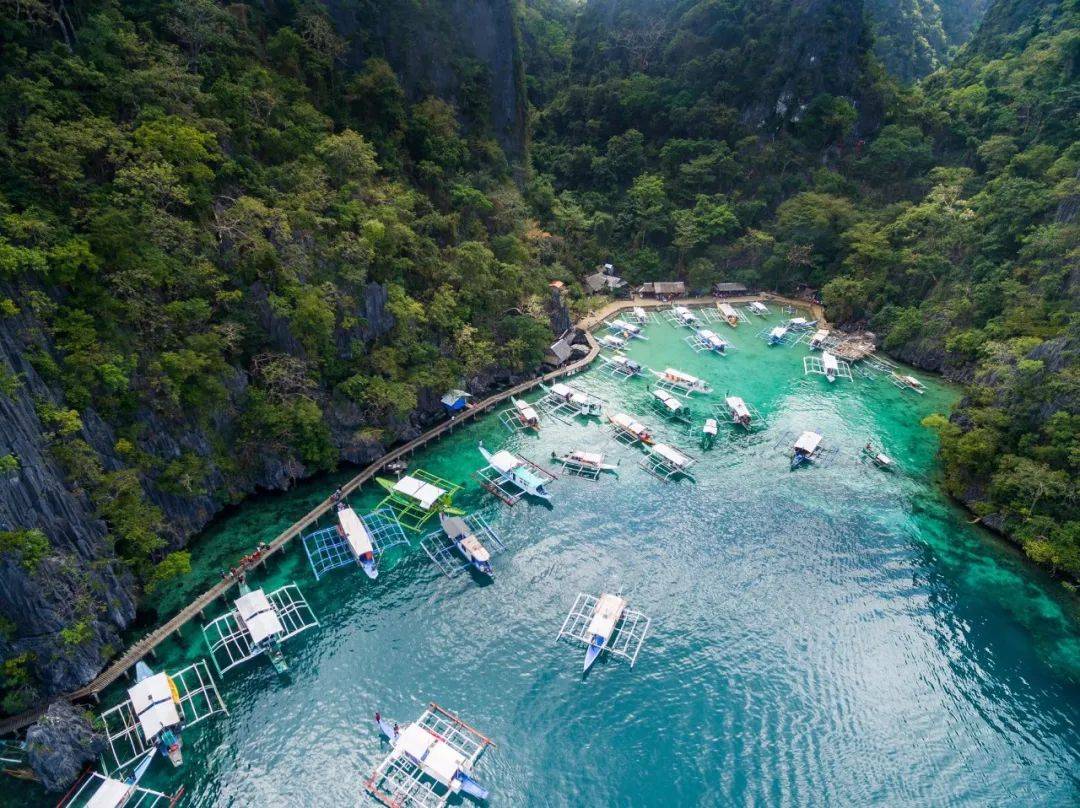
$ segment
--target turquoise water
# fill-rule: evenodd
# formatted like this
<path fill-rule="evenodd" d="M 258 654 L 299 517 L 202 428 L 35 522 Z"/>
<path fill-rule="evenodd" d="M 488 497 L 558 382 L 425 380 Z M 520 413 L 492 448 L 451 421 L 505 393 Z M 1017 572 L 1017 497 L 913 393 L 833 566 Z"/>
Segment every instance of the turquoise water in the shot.
<path fill-rule="evenodd" d="M 231 712 L 186 732 L 186 765 L 177 773 L 156 762 L 148 783 L 171 791 L 183 783 L 192 806 L 373 804 L 363 793 L 363 781 L 386 751 L 370 719 L 375 710 L 405 723 L 435 700 L 483 731 L 498 744 L 481 758 L 476 776 L 492 789 L 492 806 L 845 805 L 1075 805 L 1080 784 L 1080 635 L 1076 601 L 1002 544 L 972 526 L 938 493 L 935 435 L 918 424 L 928 412 L 947 411 L 957 392 L 928 378 L 925 397 L 898 390 L 883 380 L 834 383 L 802 375 L 803 347 L 768 347 L 754 335 L 767 324 L 757 320 L 736 330 L 714 326 L 739 349 L 727 358 L 693 353 L 681 340 L 689 332 L 656 322 L 628 353 L 656 369 L 671 365 L 711 380 L 717 392 L 691 400 L 700 415 L 730 391 L 756 406 L 770 422 L 758 439 L 721 440 L 708 452 L 648 408 L 645 380 L 613 381 L 597 366 L 572 381 L 608 400 L 610 410 L 629 412 L 698 457 L 695 482 L 661 483 L 637 465 L 643 453 L 617 444 L 599 423 L 547 421 L 539 436 L 512 435 L 494 418 L 466 427 L 414 459 L 413 466 L 467 484 L 455 502 L 469 509 L 483 508 L 510 549 L 495 559 L 496 579 L 490 586 L 441 576 L 417 545 L 389 554 L 375 583 L 356 570 L 338 570 L 316 583 L 299 544 L 254 579 L 268 588 L 291 580 L 301 585 L 322 624 L 285 646 L 295 673 L 282 681 L 262 659 L 229 673 L 220 686 Z M 501 506 L 468 476 L 483 464 L 475 443 L 504 444 L 541 463 L 555 450 L 600 448 L 621 464 L 619 477 L 592 482 L 566 476 L 553 484 L 554 505 Z M 618 589 L 653 621 L 636 665 L 604 658 L 582 677 L 583 646 L 554 639 L 576 595 Z M 218 522 L 196 545 L 196 570 L 189 589 L 198 590 L 261 538 L 267 540 L 325 496 L 337 481 L 331 477 L 283 496 L 252 501 Z M 816 428 L 839 454 L 825 465 L 788 472 L 789 441 L 774 445 L 783 432 Z M 165 645 L 156 665 L 171 669 L 205 652 L 194 624 L 181 643 Z M 886 448 L 902 470 L 890 475 L 863 461 L 859 452 L 868 439 Z M 191 593 L 180 588 L 159 607 L 171 612 Z M 20 789 L 8 803 L 38 801 L 41 795 Z M 379 499 L 371 489 L 353 503 L 367 509 Z"/>

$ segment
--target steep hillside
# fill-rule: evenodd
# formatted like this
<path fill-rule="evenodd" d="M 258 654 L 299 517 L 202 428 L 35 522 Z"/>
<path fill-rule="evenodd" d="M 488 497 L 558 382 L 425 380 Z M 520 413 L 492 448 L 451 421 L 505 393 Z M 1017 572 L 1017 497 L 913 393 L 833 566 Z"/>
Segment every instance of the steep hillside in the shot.
<path fill-rule="evenodd" d="M 947 63 L 958 48 L 969 40 L 990 3 L 985 0 L 866 0 L 866 11 L 874 38 L 874 51 L 890 73 L 906 83 L 927 75 Z"/>
<path fill-rule="evenodd" d="M 0 388 L 0 645 L 4 711 L 86 682 L 119 647 L 119 633 L 141 609 L 153 609 L 152 591 L 189 567 L 184 543 L 221 508 L 258 488 L 278 488 L 342 460 L 365 462 L 430 420 L 446 387 L 469 383 L 478 391 L 536 367 L 550 341 L 545 283 L 528 270 L 534 258 L 512 168 L 526 141 L 512 0 L 457 0 L 411 15 L 396 2 L 223 5 L 211 1 L 123 3 L 97 0 L 67 5 L 5 3 L 0 25 Z"/>

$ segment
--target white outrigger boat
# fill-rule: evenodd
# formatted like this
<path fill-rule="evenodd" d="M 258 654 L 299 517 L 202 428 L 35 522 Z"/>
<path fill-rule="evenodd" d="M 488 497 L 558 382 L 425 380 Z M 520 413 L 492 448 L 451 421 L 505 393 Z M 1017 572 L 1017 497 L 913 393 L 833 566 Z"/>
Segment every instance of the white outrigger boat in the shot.
<path fill-rule="evenodd" d="M 130 773 L 108 776 L 95 771 L 85 775 L 59 804 L 56 808 L 123 808 L 127 806 L 134 808 L 156 808 L 159 804 L 173 808 L 184 793 L 183 785 L 172 795 L 141 787 L 139 783 L 153 760 L 153 752 L 147 752 Z"/>
<path fill-rule="evenodd" d="M 808 345 L 811 350 L 822 350 L 826 347 L 830 332 L 829 329 L 818 329 L 809 340 Z"/>
<path fill-rule="evenodd" d="M 902 375 L 893 371 L 890 378 L 895 385 L 903 389 L 909 389 L 917 393 L 921 394 L 925 393 L 925 386 L 917 379 L 910 375 Z"/>
<path fill-rule="evenodd" d="M 654 440 L 651 430 L 625 413 L 619 413 L 609 417 L 609 421 L 618 436 L 622 436 L 625 440 L 642 443 L 648 445 L 652 444 Z"/>
<path fill-rule="evenodd" d="M 892 458 L 882 452 L 877 451 L 869 441 L 863 449 L 863 454 L 871 460 L 875 465 L 884 470 L 891 471 L 895 469 L 895 464 Z"/>
<path fill-rule="evenodd" d="M 643 613 L 628 609 L 628 602 L 619 594 L 602 593 L 599 597 L 583 593 L 579 593 L 557 636 L 557 640 L 565 637 L 579 641 L 587 645 L 583 668 L 583 673 L 589 670 L 602 652 L 621 656 L 629 660 L 632 668 L 635 662 L 648 630 L 650 621 Z"/>
<path fill-rule="evenodd" d="M 366 790 L 379 801 L 392 808 L 442 808 L 453 795 L 464 793 L 478 800 L 486 800 L 490 792 L 475 779 L 474 768 L 483 751 L 494 743 L 453 714 L 433 702 L 416 721 L 402 728 L 376 714 L 377 727 L 390 741 L 391 750 L 365 783 Z"/>
<path fill-rule="evenodd" d="M 531 429 L 539 429 L 541 424 L 539 415 L 535 409 L 527 402 L 521 399 L 515 397 L 511 397 L 511 402 L 517 415 L 518 420 L 524 428 Z"/>
<path fill-rule="evenodd" d="M 767 340 L 770 345 L 784 344 L 787 338 L 788 330 L 785 326 L 777 326 L 769 331 Z"/>
<path fill-rule="evenodd" d="M 649 391 L 653 399 L 655 406 L 665 415 L 672 418 L 686 418 L 686 405 L 676 396 L 664 389 L 657 388 Z"/>
<path fill-rule="evenodd" d="M 606 324 L 607 328 L 624 338 L 631 338 L 646 339 L 642 332 L 642 326 L 619 319 L 615 319 L 610 321 Z"/>
<path fill-rule="evenodd" d="M 605 455 L 600 452 L 591 452 L 580 450 L 572 450 L 566 454 L 559 456 L 556 452 L 552 451 L 552 460 L 562 465 L 564 469 L 574 474 L 596 480 L 602 472 L 618 473 L 618 468 L 616 464 L 605 463 Z"/>
<path fill-rule="evenodd" d="M 818 321 L 814 320 L 808 320 L 803 317 L 792 317 L 788 323 L 788 329 L 795 331 L 807 331 L 816 327 Z"/>
<path fill-rule="evenodd" d="M 816 374 L 825 376 L 829 383 L 834 383 L 839 377 L 850 381 L 854 381 L 849 362 L 837 359 L 830 351 L 822 349 L 820 357 L 806 355 L 803 359 L 805 374 Z"/>
<path fill-rule="evenodd" d="M 330 571 L 346 566 L 360 566 L 369 578 L 376 579 L 378 574 L 377 560 L 392 547 L 408 544 L 403 528 L 391 508 L 381 508 L 360 517 L 345 501 L 340 501 L 336 507 L 337 524 L 302 534 L 301 539 L 310 564 L 317 580 Z"/>
<path fill-rule="evenodd" d="M 714 332 L 708 329 L 698 329 L 696 335 L 699 341 L 705 349 L 722 355 L 725 354 L 728 347 L 728 343 Z"/>
<path fill-rule="evenodd" d="M 645 372 L 645 367 L 641 364 L 625 356 L 619 355 L 609 357 L 601 357 L 610 370 L 610 375 L 628 378 L 641 375 Z"/>
<path fill-rule="evenodd" d="M 763 302 L 759 301 L 751 301 L 746 307 L 754 314 L 760 316 L 768 316 L 769 310 Z"/>
<path fill-rule="evenodd" d="M 365 525 L 355 511 L 345 503 L 338 503 L 337 514 L 340 530 L 353 556 L 368 577 L 373 580 L 377 578 L 378 572 L 375 556 L 375 550 L 372 538 Z"/>
<path fill-rule="evenodd" d="M 502 491 L 505 484 L 514 486 L 525 494 L 547 501 L 551 501 L 551 495 L 546 489 L 546 485 L 553 477 L 535 465 L 508 451 L 502 450 L 492 454 L 481 443 L 478 448 L 489 465 L 480 471 L 481 475 L 486 471 L 492 472 L 488 481 Z"/>
<path fill-rule="evenodd" d="M 833 354 L 828 351 L 823 351 L 821 357 L 822 365 L 824 369 L 824 374 L 830 383 L 835 383 L 839 369 L 837 358 Z"/>
<path fill-rule="evenodd" d="M 612 334 L 603 334 L 596 338 L 599 344 L 610 349 L 619 350 L 625 347 L 627 340 L 616 336 Z"/>
<path fill-rule="evenodd" d="M 687 327 L 696 328 L 700 326 L 700 320 L 689 307 L 681 306 L 673 306 L 670 312 L 671 319 L 679 325 Z"/>
<path fill-rule="evenodd" d="M 465 559 L 477 572 L 492 577 L 491 554 L 483 545 L 473 531 L 462 517 L 439 514 L 440 524 L 444 533 L 454 544 Z"/>
<path fill-rule="evenodd" d="M 683 371 L 669 367 L 662 372 L 652 371 L 659 380 L 658 385 L 669 389 L 682 391 L 688 394 L 696 392 L 707 394 L 712 392 L 711 386 L 703 380 Z"/>
<path fill-rule="evenodd" d="M 719 427 L 717 419 L 713 418 L 707 418 L 702 429 L 702 442 L 703 448 L 707 449 L 711 447 L 717 438 Z"/>
<path fill-rule="evenodd" d="M 731 422 L 742 427 L 749 429 L 753 420 L 751 412 L 743 399 L 737 396 L 729 396 L 725 398 L 725 403 L 731 416 Z"/>
<path fill-rule="evenodd" d="M 698 461 L 669 445 L 661 443 L 657 443 L 649 447 L 649 452 L 640 464 L 645 470 L 664 481 L 668 481 L 680 475 L 685 476 L 693 480 L 693 476 L 688 469 Z"/>
<path fill-rule="evenodd" d="M 507 549 L 499 536 L 479 512 L 463 516 L 440 514 L 440 529 L 430 533 L 421 540 L 421 546 L 424 551 L 446 576 L 452 578 L 469 569 L 493 579 L 492 556 Z"/>
<path fill-rule="evenodd" d="M 644 307 L 638 306 L 633 307 L 630 315 L 637 324 L 642 325 L 646 324 L 648 321 L 648 315 Z"/>
<path fill-rule="evenodd" d="M 143 661 L 136 663 L 136 683 L 127 690 L 129 699 L 101 714 L 100 718 L 113 764 L 106 769 L 124 768 L 146 755 L 153 756 L 156 751 L 178 768 L 182 763 L 183 731 L 213 715 L 228 712 L 205 660 L 200 660 L 174 674 L 156 673 Z"/>
<path fill-rule="evenodd" d="M 548 394 L 558 408 L 569 408 L 576 411 L 575 414 L 584 417 L 599 417 L 602 413 L 602 401 L 596 397 L 563 383 L 555 383 L 548 390 Z"/>
<path fill-rule="evenodd" d="M 717 308 L 721 316 L 726 323 L 732 327 L 737 327 L 741 319 L 740 315 L 734 307 L 726 303 L 717 303 Z"/>
<path fill-rule="evenodd" d="M 822 437 L 820 434 L 812 431 L 804 431 L 795 442 L 793 449 L 790 468 L 794 470 L 804 463 L 812 460 L 819 454 Z"/>

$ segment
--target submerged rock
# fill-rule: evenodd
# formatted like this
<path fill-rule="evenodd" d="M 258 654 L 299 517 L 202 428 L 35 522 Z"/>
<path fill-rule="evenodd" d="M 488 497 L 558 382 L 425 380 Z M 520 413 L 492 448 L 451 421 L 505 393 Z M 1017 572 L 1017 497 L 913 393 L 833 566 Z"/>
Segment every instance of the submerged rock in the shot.
<path fill-rule="evenodd" d="M 63 791 L 73 783 L 88 763 L 93 763 L 104 750 L 106 742 L 103 736 L 94 731 L 85 712 L 65 701 L 59 701 L 50 705 L 44 716 L 35 724 L 30 727 L 27 733 L 27 748 L 29 764 L 48 791 Z"/>

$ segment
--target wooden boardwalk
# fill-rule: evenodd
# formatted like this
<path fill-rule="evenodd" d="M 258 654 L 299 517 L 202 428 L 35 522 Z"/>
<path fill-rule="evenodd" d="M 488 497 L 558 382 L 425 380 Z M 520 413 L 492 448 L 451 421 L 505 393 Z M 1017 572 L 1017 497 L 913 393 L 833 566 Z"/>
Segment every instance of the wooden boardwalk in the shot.
<path fill-rule="evenodd" d="M 615 312 L 638 306 L 649 308 L 669 307 L 673 303 L 654 300 L 620 300 L 608 304 L 580 320 L 576 327 L 585 332 L 589 347 L 587 354 L 569 364 L 490 396 L 458 414 L 453 420 L 444 421 L 412 440 L 390 451 L 367 466 L 340 488 L 344 495 L 352 493 L 369 481 L 387 465 L 409 455 L 450 433 L 457 427 L 487 413 L 511 397 L 526 393 L 544 383 L 579 372 L 589 366 L 599 354 L 600 347 L 589 331 Z M 154 652 L 159 645 L 180 631 L 186 624 L 199 617 L 219 599 L 223 599 L 235 583 L 233 579 L 219 581 L 166 622 L 134 643 L 94 679 L 83 687 L 58 697 L 72 701 L 96 699 L 99 693 L 125 675 L 136 663 Z M 265 563 L 266 559 L 284 549 L 290 542 L 315 525 L 333 506 L 331 499 L 327 498 L 270 542 L 257 560 L 248 564 L 245 569 L 251 570 Z M 23 713 L 0 721 L 0 736 L 16 732 L 37 720 L 43 713 L 47 705 L 40 705 Z M 729 298 L 729 302 L 745 302 L 763 297 L 806 308 L 806 303 L 768 295 Z M 682 305 L 713 305 L 715 301 L 710 297 L 681 299 L 677 302 Z M 819 307 L 811 307 L 814 316 L 823 321 L 823 313 Z"/>

